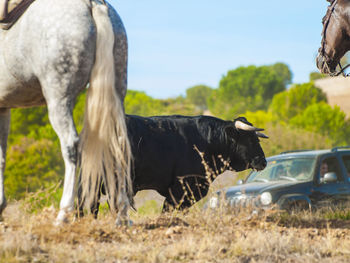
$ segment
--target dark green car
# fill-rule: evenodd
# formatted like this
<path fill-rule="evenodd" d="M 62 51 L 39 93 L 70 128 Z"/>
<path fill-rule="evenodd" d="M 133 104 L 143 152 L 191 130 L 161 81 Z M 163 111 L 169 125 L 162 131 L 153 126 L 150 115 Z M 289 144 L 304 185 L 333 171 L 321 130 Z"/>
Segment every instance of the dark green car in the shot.
<path fill-rule="evenodd" d="M 350 172 L 350 146 L 348 147 L 338 147 L 326 150 L 310 150 L 285 152 L 278 155 L 267 158 L 267 166 L 263 171 L 252 171 L 244 181 L 239 181 L 238 185 L 218 191 L 216 195 L 210 198 L 207 206 L 214 208 L 219 206 L 223 201 L 233 207 L 257 207 L 264 208 L 275 207 L 288 210 L 296 207 L 300 208 L 316 208 L 344 203 L 350 199 L 350 184 L 349 180 Z"/>

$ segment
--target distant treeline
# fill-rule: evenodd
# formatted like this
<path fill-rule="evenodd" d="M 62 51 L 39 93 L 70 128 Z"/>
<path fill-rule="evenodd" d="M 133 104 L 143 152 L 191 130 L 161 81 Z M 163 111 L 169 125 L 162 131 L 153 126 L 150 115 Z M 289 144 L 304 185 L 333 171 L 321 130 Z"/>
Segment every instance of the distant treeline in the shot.
<path fill-rule="evenodd" d="M 350 144 L 350 124 L 345 115 L 338 107 L 331 107 L 327 102 L 326 96 L 319 88 L 315 87 L 312 81 L 322 76 L 316 73 L 310 73 L 310 83 L 292 84 L 292 73 L 287 65 L 283 63 L 277 63 L 272 65 L 240 67 L 229 71 L 222 77 L 217 88 L 200 85 L 188 88 L 185 96 L 180 96 L 175 98 L 161 99 L 152 98 L 143 92 L 128 90 L 124 103 L 126 113 L 145 116 L 178 114 L 185 115 L 196 115 L 208 113 L 223 119 L 232 119 L 238 116 L 244 116 L 256 126 L 266 129 L 265 133 L 269 135 L 270 139 L 261 141 L 267 156 L 291 149 L 317 149 Z M 12 109 L 11 128 L 5 175 L 6 194 L 11 198 L 22 198 L 26 192 L 31 192 L 56 184 L 63 179 L 64 168 L 58 138 L 49 123 L 46 106 L 26 109 Z M 79 132 L 81 131 L 84 111 L 85 92 L 78 97 L 74 113 L 74 118 Z"/>

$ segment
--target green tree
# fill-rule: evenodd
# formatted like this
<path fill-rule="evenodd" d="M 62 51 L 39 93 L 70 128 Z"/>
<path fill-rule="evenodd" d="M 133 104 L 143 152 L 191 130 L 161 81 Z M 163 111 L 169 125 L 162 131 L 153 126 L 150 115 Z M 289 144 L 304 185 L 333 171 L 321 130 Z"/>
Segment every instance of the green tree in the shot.
<path fill-rule="evenodd" d="M 144 116 L 165 115 L 181 114 L 184 115 L 195 115 L 201 112 L 197 109 L 196 109 L 194 105 L 188 102 L 184 97 L 180 96 L 175 98 L 161 99 L 155 99 L 145 94 L 144 92 L 129 90 L 127 93 L 124 104 L 126 113 L 129 114 Z"/>
<path fill-rule="evenodd" d="M 82 129 L 83 125 L 85 108 L 86 95 L 86 91 L 88 90 L 86 90 L 80 94 L 77 99 L 74 109 L 73 113 L 73 117 L 78 133 L 80 133 Z"/>
<path fill-rule="evenodd" d="M 247 120 L 252 123 L 255 127 L 264 128 L 271 124 L 275 124 L 278 122 L 276 117 L 270 112 L 262 111 L 260 111 L 262 110 L 254 112 L 248 111 L 245 113 L 241 115 L 245 117 L 246 117 Z"/>
<path fill-rule="evenodd" d="M 48 119 L 47 108 L 45 107 L 34 107 L 32 108 L 20 108 L 11 110 L 11 123 L 10 128 L 9 143 L 13 142 L 18 138 L 24 136 L 28 136 L 34 138 L 40 137 L 39 128 L 49 123 Z"/>
<path fill-rule="evenodd" d="M 198 85 L 187 89 L 186 92 L 186 98 L 193 104 L 198 107 L 199 107 L 200 110 L 206 110 L 208 107 L 207 102 L 212 92 L 212 88 L 209 87 L 205 85 Z"/>
<path fill-rule="evenodd" d="M 160 100 L 162 105 L 163 106 L 161 110 L 163 110 L 157 115 L 172 115 L 176 114 L 183 115 L 197 115 L 201 114 L 202 111 L 197 107 L 193 104 L 188 102 L 188 100 L 182 96 L 177 96 L 179 97 L 164 99 Z"/>
<path fill-rule="evenodd" d="M 52 141 L 46 139 L 36 140 L 31 138 L 23 137 L 15 144 L 11 145 L 8 151 L 5 181 L 5 186 L 6 194 L 11 198 L 22 198 L 28 192 L 33 192 L 56 184 L 63 179 L 64 166 L 60 151 L 54 146 Z"/>
<path fill-rule="evenodd" d="M 224 118 L 229 119 L 239 114 L 247 111 L 266 110 L 271 101 L 273 96 L 277 93 L 285 90 L 284 80 L 281 78 L 271 66 L 265 66 L 257 67 L 252 65 L 247 67 L 240 67 L 234 70 L 229 71 L 221 80 L 218 89 L 214 90 L 208 101 L 209 110 L 216 115 Z"/>
<path fill-rule="evenodd" d="M 326 96 L 321 89 L 317 88 L 313 83 L 307 83 L 303 84 L 297 84 L 290 88 L 290 89 L 275 95 L 268 110 L 278 117 L 281 121 L 286 121 L 299 114 L 303 112 L 307 107 L 311 105 L 322 101 L 327 102 Z"/>
<path fill-rule="evenodd" d="M 272 65 L 270 65 L 270 68 L 275 71 L 277 75 L 281 78 L 283 82 L 285 87 L 290 84 L 292 83 L 292 73 L 288 66 L 286 64 L 279 62 Z"/>
<path fill-rule="evenodd" d="M 279 154 L 284 151 L 294 150 L 311 149 L 324 149 L 331 148 L 333 143 L 328 136 L 320 134 L 316 132 L 306 131 L 305 129 L 279 123 L 274 124 L 268 123 L 262 128 L 266 128 L 265 129 L 264 133 L 269 136 L 269 139 L 261 139 L 260 142 L 264 151 L 266 156 L 269 156 Z"/>
<path fill-rule="evenodd" d="M 310 82 L 315 81 L 315 80 L 324 78 L 328 77 L 327 75 L 319 73 L 320 72 L 312 72 L 309 74 L 309 78 Z"/>
<path fill-rule="evenodd" d="M 162 105 L 162 104 L 160 100 L 154 99 L 143 92 L 128 90 L 127 93 L 124 103 L 125 108 L 125 112 L 128 114 L 138 115 L 145 116 L 157 115 L 160 111 L 161 113 Z"/>
<path fill-rule="evenodd" d="M 290 120 L 290 124 L 296 127 L 302 128 L 308 131 L 315 132 L 327 136 L 332 140 L 334 145 L 348 144 L 350 141 L 348 134 L 350 133 L 350 122 L 346 118 L 346 114 L 336 105 L 333 109 L 330 105 L 323 101 L 313 104 L 308 107 L 301 113 Z"/>

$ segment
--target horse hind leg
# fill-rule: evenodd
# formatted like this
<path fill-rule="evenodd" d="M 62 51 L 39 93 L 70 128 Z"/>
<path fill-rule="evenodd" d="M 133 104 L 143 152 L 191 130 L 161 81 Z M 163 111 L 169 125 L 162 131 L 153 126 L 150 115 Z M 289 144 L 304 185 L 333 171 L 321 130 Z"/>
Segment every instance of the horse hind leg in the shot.
<path fill-rule="evenodd" d="M 65 173 L 63 191 L 62 197 L 60 203 L 60 209 L 55 224 L 57 225 L 67 221 L 68 213 L 73 211 L 74 207 L 74 194 L 75 178 L 77 159 L 77 150 L 79 139 L 73 120 L 72 113 L 73 97 L 72 99 L 64 98 L 59 99 L 55 98 L 47 101 L 48 107 L 49 119 L 53 128 L 58 136 L 60 141 L 62 154 L 65 166 Z"/>
<path fill-rule="evenodd" d="M 3 210 L 5 209 L 6 205 L 6 200 L 4 190 L 4 173 L 6 161 L 7 140 L 9 131 L 10 121 L 10 109 L 0 109 L 0 218 L 1 220 Z"/>
<path fill-rule="evenodd" d="M 118 211 L 115 223 L 116 226 L 122 226 L 124 225 L 129 226 L 133 225 L 133 223 L 128 217 L 128 210 L 130 205 L 129 202 L 129 198 L 127 197 L 127 193 L 124 191 L 120 193 L 119 194 L 117 202 Z"/>

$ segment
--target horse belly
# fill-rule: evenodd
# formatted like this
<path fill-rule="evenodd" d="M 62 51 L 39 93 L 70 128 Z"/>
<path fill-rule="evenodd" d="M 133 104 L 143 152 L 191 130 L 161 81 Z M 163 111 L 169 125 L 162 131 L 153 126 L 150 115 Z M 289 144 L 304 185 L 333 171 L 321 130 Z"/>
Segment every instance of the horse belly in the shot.
<path fill-rule="evenodd" d="M 0 108 L 7 108 L 26 107 L 43 105 L 45 102 L 39 81 L 33 72 L 31 67 L 25 63 L 25 58 L 15 45 L 15 41 L 10 42 L 4 41 L 0 43 L 0 50 L 4 52 L 0 57 Z M 8 36 L 12 34 L 7 34 Z M 2 37 L 1 33 L 0 37 Z"/>
<path fill-rule="evenodd" d="M 15 83 L 15 85 L 0 86 L 0 108 L 8 108 L 27 107 L 45 105 L 45 100 L 43 94 L 38 81 L 33 80 L 25 85 L 19 83 Z"/>
<path fill-rule="evenodd" d="M 10 89 L 0 90 L 0 108 L 18 108 L 45 105 L 45 100 L 43 95 L 41 91 L 41 89 L 33 89 L 26 87 L 21 87 L 14 89 Z"/>

